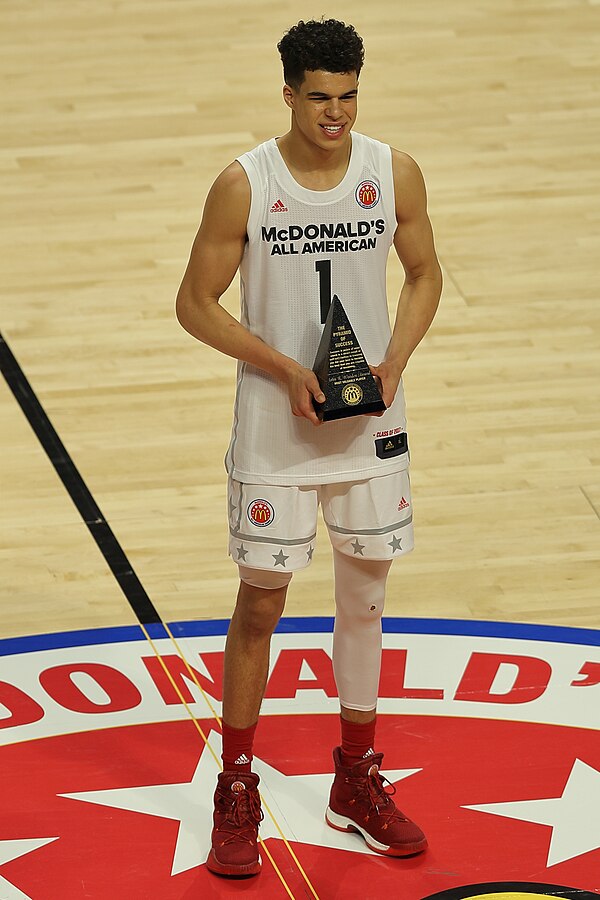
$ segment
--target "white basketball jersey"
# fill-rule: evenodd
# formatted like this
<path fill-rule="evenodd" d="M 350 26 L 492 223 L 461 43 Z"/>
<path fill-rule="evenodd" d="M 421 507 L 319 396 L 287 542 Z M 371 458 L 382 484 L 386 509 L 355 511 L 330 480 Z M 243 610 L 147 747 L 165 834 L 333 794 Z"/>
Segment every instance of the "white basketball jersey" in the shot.
<path fill-rule="evenodd" d="M 386 264 L 396 225 L 391 153 L 389 146 L 354 132 L 349 166 L 341 183 L 327 191 L 312 191 L 296 183 L 282 157 L 274 138 L 238 158 L 251 185 L 251 204 L 247 228 L 248 240 L 240 267 L 242 323 L 265 342 L 309 369 L 313 366 L 331 294 L 340 297 L 368 363 L 378 365 L 383 359 L 391 336 L 386 297 Z M 359 416 L 328 422 L 317 428 L 304 418 L 293 417 L 285 386 L 265 372 L 244 362 L 239 363 L 232 436 L 225 462 L 229 475 L 240 482 L 295 485 L 362 480 L 408 467 L 404 396 L 401 382 L 393 404 L 381 417 Z"/>

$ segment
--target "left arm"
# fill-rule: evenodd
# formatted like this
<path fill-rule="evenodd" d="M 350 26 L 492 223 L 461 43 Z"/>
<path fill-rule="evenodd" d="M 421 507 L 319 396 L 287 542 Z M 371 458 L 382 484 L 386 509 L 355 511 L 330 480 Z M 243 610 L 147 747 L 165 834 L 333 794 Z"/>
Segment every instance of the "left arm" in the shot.
<path fill-rule="evenodd" d="M 370 369 L 381 381 L 384 402 L 388 408 L 393 400 L 402 374 L 413 352 L 424 336 L 432 322 L 438 306 L 442 287 L 442 274 L 435 250 L 432 228 L 427 212 L 426 190 L 422 174 L 416 162 L 406 154 L 392 150 L 397 226 L 394 238 L 394 246 L 405 271 L 405 281 L 400 294 L 392 336 L 383 363 Z"/>

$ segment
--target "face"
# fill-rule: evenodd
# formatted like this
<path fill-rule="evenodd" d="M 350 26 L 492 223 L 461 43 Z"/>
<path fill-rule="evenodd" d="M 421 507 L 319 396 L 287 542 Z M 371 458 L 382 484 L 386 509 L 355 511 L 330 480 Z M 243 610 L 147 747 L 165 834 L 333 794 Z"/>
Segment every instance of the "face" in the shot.
<path fill-rule="evenodd" d="M 356 119 L 357 109 L 358 78 L 356 72 L 346 73 L 332 73 L 321 70 L 306 72 L 304 81 L 297 91 L 285 84 L 283 93 L 286 104 L 292 109 L 293 115 L 292 127 L 301 133 L 305 139 L 323 149 L 340 147 L 349 140 L 349 133 Z"/>

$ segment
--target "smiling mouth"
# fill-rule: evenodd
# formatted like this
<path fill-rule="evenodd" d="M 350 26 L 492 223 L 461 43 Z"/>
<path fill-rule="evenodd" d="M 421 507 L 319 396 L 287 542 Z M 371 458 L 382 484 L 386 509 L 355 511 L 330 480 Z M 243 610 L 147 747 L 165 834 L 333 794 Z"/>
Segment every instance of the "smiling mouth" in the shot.
<path fill-rule="evenodd" d="M 343 129 L 345 125 L 321 125 L 320 127 L 329 134 L 334 135 L 340 133 Z"/>

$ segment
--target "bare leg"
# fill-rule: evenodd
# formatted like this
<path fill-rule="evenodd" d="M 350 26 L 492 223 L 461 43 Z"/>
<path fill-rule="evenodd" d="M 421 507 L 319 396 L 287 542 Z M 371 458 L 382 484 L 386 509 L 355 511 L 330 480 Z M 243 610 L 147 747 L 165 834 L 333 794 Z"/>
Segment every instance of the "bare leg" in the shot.
<path fill-rule="evenodd" d="M 341 705 L 341 714 L 342 718 L 348 721 L 360 724 L 366 723 L 372 721 L 376 716 L 376 709 L 365 711 L 350 709 Z"/>
<path fill-rule="evenodd" d="M 267 680 L 271 637 L 284 609 L 287 586 L 275 589 L 260 589 L 241 581 L 236 605 L 227 635 L 224 660 L 224 680 L 223 719 L 230 727 L 241 729 L 250 727 L 257 721 Z"/>

